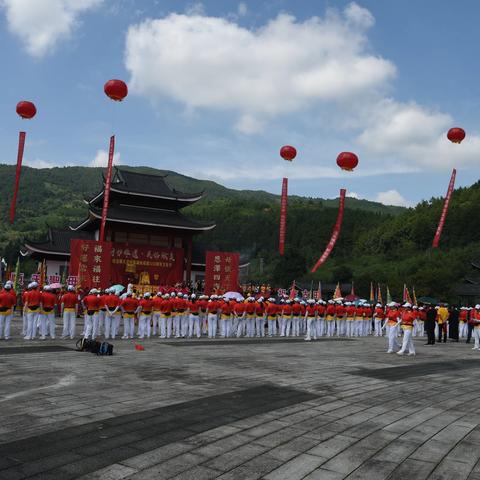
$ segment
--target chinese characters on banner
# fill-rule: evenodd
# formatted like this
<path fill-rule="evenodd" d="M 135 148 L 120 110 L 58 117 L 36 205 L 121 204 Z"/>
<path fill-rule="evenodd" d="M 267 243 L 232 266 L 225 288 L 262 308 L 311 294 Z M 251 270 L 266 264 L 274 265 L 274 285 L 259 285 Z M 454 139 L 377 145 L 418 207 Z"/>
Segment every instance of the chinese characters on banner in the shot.
<path fill-rule="evenodd" d="M 77 284 L 77 276 L 74 276 L 72 275 L 67 277 L 67 285 L 70 286 L 74 286 L 74 288 Z"/>
<path fill-rule="evenodd" d="M 325 249 L 323 253 L 314 266 L 311 271 L 313 273 L 327 260 L 335 245 L 338 238 L 340 234 L 343 220 L 345 202 L 346 190 L 342 188 L 340 191 L 339 208 L 335 225 L 332 233 L 331 238 Z"/>
<path fill-rule="evenodd" d="M 18 285 L 23 286 L 24 284 L 24 273 L 20 273 L 19 276 Z M 9 278 L 12 283 L 15 283 L 15 279 L 16 275 L 15 272 L 11 272 L 10 274 L 10 278 Z"/>
<path fill-rule="evenodd" d="M 51 284 L 56 283 L 60 283 L 61 279 L 62 278 L 58 275 L 51 275 L 49 276 L 48 277 L 48 283 Z"/>
<path fill-rule="evenodd" d="M 223 252 L 218 252 L 206 251 L 206 258 L 205 281 L 205 292 L 208 296 L 212 293 L 224 293 L 228 291 L 236 291 L 238 287 L 239 259 L 239 253 Z"/>
<path fill-rule="evenodd" d="M 112 244 L 111 257 L 111 274 L 113 283 L 126 283 L 127 279 L 131 279 L 133 283 L 159 285 L 172 285 L 183 280 L 184 260 L 184 251 L 180 248 L 170 248 L 150 246 L 142 246 L 116 242 Z"/>
<path fill-rule="evenodd" d="M 85 240 L 73 239 L 70 244 L 70 251 L 71 255 L 70 262 L 70 276 L 77 276 L 77 284 L 84 288 L 106 288 L 111 284 L 110 275 L 112 242 L 102 242 L 91 240 Z"/>

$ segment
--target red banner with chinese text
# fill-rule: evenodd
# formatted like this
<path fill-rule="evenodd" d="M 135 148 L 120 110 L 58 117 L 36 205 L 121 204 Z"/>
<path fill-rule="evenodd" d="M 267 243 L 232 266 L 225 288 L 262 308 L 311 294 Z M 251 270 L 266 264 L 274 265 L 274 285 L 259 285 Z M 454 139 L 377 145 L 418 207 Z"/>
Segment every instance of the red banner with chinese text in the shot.
<path fill-rule="evenodd" d="M 239 259 L 239 253 L 226 252 L 206 251 L 206 257 L 205 280 L 205 292 L 208 296 L 213 293 L 225 293 L 229 291 L 237 291 L 238 287 Z"/>
<path fill-rule="evenodd" d="M 284 255 L 285 246 L 286 230 L 287 213 L 288 197 L 288 179 L 283 177 L 282 188 L 280 215 L 279 240 L 279 251 L 280 255 Z"/>
<path fill-rule="evenodd" d="M 105 228 L 108 211 L 109 203 L 109 198 L 111 186 L 112 172 L 113 160 L 114 156 L 115 136 L 113 135 L 110 139 L 109 154 L 108 158 L 107 173 L 105 181 L 104 199 L 103 203 L 102 212 L 100 231 L 99 237 L 100 241 L 104 241 Z"/>
<path fill-rule="evenodd" d="M 13 223 L 15 216 L 17 198 L 19 187 L 21 173 L 25 142 L 26 132 L 19 132 L 19 140 L 17 156 L 16 174 L 15 179 L 14 190 L 10 208 L 10 223 Z"/>
<path fill-rule="evenodd" d="M 438 248 L 440 239 L 445 222 L 448 211 L 451 198 L 452 194 L 453 194 L 456 174 L 456 169 L 453 169 L 452 173 L 444 203 L 443 209 L 435 235 L 432 244 L 432 248 Z"/>
<path fill-rule="evenodd" d="M 127 283 L 162 286 L 167 285 L 172 285 L 183 281 L 184 265 L 184 250 L 181 248 L 170 248 L 119 243 L 112 243 L 111 258 L 111 275 L 112 283 L 119 283 L 124 285 Z"/>
<path fill-rule="evenodd" d="M 324 252 L 319 259 L 311 271 L 313 273 L 326 261 L 334 247 L 337 240 L 340 234 L 343 218 L 344 211 L 346 190 L 341 188 L 340 195 L 339 208 L 337 218 L 332 234 L 331 238 Z"/>
<path fill-rule="evenodd" d="M 77 282 L 84 289 L 99 288 L 104 289 L 111 285 L 111 260 L 112 242 L 103 242 L 91 240 L 85 240 L 73 239 L 70 243 L 70 263 L 69 267 L 71 276 L 78 276 Z"/>

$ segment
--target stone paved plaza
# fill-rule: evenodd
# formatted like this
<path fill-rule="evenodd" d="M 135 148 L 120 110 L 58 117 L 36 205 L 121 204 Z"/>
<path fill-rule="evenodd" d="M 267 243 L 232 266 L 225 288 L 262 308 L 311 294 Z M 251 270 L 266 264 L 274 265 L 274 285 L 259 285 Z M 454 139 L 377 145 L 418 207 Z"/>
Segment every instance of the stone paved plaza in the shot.
<path fill-rule="evenodd" d="M 335 480 L 340 479 L 480 479 L 480 353 L 471 350 L 471 345 L 447 343 L 426 348 L 422 339 L 415 340 L 417 357 L 387 355 L 385 338 L 329 339 L 309 343 L 299 339 L 241 340 L 144 341 L 145 351 L 135 351 L 133 341 L 115 341 L 114 357 L 97 357 L 89 353 L 75 352 L 73 341 L 46 341 L 24 342 L 18 339 L 19 319 L 15 320 L 16 339 L 0 343 L 1 380 L 0 401 L 0 479 L 197 479 Z"/>

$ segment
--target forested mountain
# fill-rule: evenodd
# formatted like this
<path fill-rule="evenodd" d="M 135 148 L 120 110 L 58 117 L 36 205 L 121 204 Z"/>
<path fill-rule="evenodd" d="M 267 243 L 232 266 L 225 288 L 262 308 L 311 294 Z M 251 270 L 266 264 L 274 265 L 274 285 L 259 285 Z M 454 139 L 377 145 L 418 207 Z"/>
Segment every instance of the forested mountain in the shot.
<path fill-rule="evenodd" d="M 384 206 L 377 203 L 347 198 L 342 233 L 330 258 L 314 275 L 308 273 L 328 242 L 337 213 L 338 200 L 291 197 L 289 201 L 286 255 L 282 258 L 277 255 L 280 196 L 260 191 L 231 190 L 211 181 L 198 180 L 172 172 L 168 172 L 140 166 L 134 170 L 160 174 L 168 174 L 167 181 L 172 187 L 189 192 L 205 190 L 207 197 L 185 211 L 188 215 L 201 219 L 217 221 L 217 228 L 201 237 L 201 241 L 226 250 L 236 250 L 248 255 L 252 259 L 250 273 L 252 280 L 267 281 L 277 285 L 288 285 L 293 279 L 307 281 L 349 282 L 354 279 L 359 294 L 367 295 L 370 281 L 388 284 L 393 294 L 398 297 L 404 282 L 416 287 L 417 295 L 431 295 L 447 298 L 451 294 L 453 285 L 463 277 L 472 259 L 480 256 L 480 219 L 476 211 L 480 203 L 480 182 L 466 188 L 455 190 L 439 250 L 431 251 L 430 247 L 443 203 L 442 198 L 423 202 L 412 209 Z M 49 226 L 63 228 L 85 216 L 86 210 L 83 198 L 100 191 L 103 168 L 69 167 L 46 169 L 32 169 L 27 167 L 23 170 L 15 224 L 10 226 L 7 219 L 15 171 L 15 166 L 0 165 L 0 215 L 2 227 L 0 231 L 0 250 L 11 261 L 15 261 L 19 246 L 24 238 L 40 238 Z"/>

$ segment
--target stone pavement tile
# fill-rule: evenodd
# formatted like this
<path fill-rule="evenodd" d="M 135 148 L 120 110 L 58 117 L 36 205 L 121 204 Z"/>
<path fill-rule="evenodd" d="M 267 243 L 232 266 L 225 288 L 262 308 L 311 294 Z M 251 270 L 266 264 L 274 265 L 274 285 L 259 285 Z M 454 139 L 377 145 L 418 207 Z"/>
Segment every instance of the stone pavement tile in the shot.
<path fill-rule="evenodd" d="M 306 432 L 302 437 L 310 438 L 316 440 L 318 444 L 319 443 L 324 441 L 338 434 L 336 433 L 338 432 L 331 431 L 326 428 L 328 427 L 320 427 L 313 430 Z"/>
<path fill-rule="evenodd" d="M 263 454 L 256 457 L 250 461 L 231 470 L 217 478 L 224 480 L 239 480 L 243 479 L 248 480 L 255 480 L 267 474 L 281 465 L 283 461 L 275 459 L 267 454 Z"/>
<path fill-rule="evenodd" d="M 203 446 L 192 451 L 192 453 L 197 453 L 204 456 L 209 457 L 215 457 L 239 447 L 240 446 L 252 442 L 252 438 L 248 436 L 241 434 L 236 434 L 210 443 Z"/>
<path fill-rule="evenodd" d="M 218 471 L 201 466 L 196 466 L 191 469 L 187 470 L 172 478 L 172 480 L 208 480 L 217 478 L 221 474 Z"/>
<path fill-rule="evenodd" d="M 264 476 L 265 480 L 297 480 L 301 479 L 324 463 L 326 462 L 326 458 L 305 454 L 301 454 Z"/>
<path fill-rule="evenodd" d="M 294 451 L 301 453 L 305 452 L 316 446 L 320 443 L 318 440 L 307 437 L 304 435 L 293 439 L 283 444 L 283 446 Z"/>
<path fill-rule="evenodd" d="M 345 478 L 345 474 L 328 470 L 322 468 L 318 468 L 302 479 L 305 480 L 341 480 Z"/>
<path fill-rule="evenodd" d="M 404 460 L 418 448 L 418 444 L 414 443 L 410 441 L 400 439 L 396 439 L 376 453 L 372 458 L 376 460 L 381 461 L 400 463 Z"/>
<path fill-rule="evenodd" d="M 444 412 L 440 409 L 431 407 L 427 407 L 420 411 L 399 420 L 384 428 L 387 430 L 400 433 L 403 433 L 432 418 L 433 417 L 440 416 Z"/>
<path fill-rule="evenodd" d="M 265 455 L 268 455 L 277 460 L 284 462 L 288 461 L 293 458 L 299 455 L 299 451 L 289 448 L 285 445 L 281 445 L 266 452 Z"/>
<path fill-rule="evenodd" d="M 361 466 L 345 478 L 348 480 L 385 480 L 388 476 L 398 465 L 397 463 L 377 460 L 378 459 L 371 458 L 362 464 Z"/>
<path fill-rule="evenodd" d="M 419 460 L 427 460 L 431 462 L 440 462 L 443 458 L 451 449 L 455 446 L 456 442 L 438 441 L 432 438 L 423 444 L 412 453 L 409 458 Z"/>
<path fill-rule="evenodd" d="M 464 439 L 464 441 L 465 441 L 478 445 L 480 445 L 480 428 L 477 426 L 476 428 L 472 430 L 469 434 L 468 433 Z"/>
<path fill-rule="evenodd" d="M 337 435 L 321 443 L 307 452 L 308 454 L 317 455 L 326 458 L 330 458 L 336 455 L 358 441 L 358 439 L 341 435 Z"/>
<path fill-rule="evenodd" d="M 475 426 L 471 425 L 457 424 L 459 423 L 455 422 L 446 427 L 434 436 L 433 435 L 432 440 L 446 441 L 454 443 L 460 440 L 466 436 Z"/>
<path fill-rule="evenodd" d="M 119 464 L 112 464 L 112 465 L 96 471 L 88 473 L 88 474 L 79 478 L 78 480 L 121 480 L 137 472 L 136 469 Z"/>
<path fill-rule="evenodd" d="M 268 448 L 263 446 L 254 444 L 243 445 L 229 452 L 223 454 L 202 464 L 203 466 L 225 472 L 234 468 L 246 462 L 251 459 L 264 453 Z"/>
<path fill-rule="evenodd" d="M 257 439 L 256 438 L 255 443 L 268 447 L 272 448 L 280 445 L 294 438 L 301 436 L 304 432 L 293 427 L 289 427 L 277 431 L 273 433 Z"/>
<path fill-rule="evenodd" d="M 435 464 L 429 462 L 411 459 L 407 459 L 396 468 L 390 475 L 389 480 L 405 480 L 409 479 L 422 480 L 426 479 L 435 467 Z M 444 479 L 447 480 L 456 480 L 454 479 Z"/>
<path fill-rule="evenodd" d="M 158 464 L 164 461 L 182 454 L 194 448 L 192 445 L 181 442 L 174 442 L 142 454 L 131 457 L 121 461 L 120 464 L 141 470 Z"/>
<path fill-rule="evenodd" d="M 288 425 L 278 420 L 274 420 L 242 431 L 243 434 L 248 435 L 252 437 L 262 437 L 269 434 L 284 428 Z"/>
<path fill-rule="evenodd" d="M 460 442 L 450 451 L 445 459 L 446 460 L 465 463 L 470 465 L 472 469 L 480 458 L 480 448 L 478 444 L 475 444 L 465 440 L 466 437 Z"/>
<path fill-rule="evenodd" d="M 354 445 L 349 447 L 331 459 L 323 465 L 323 468 L 346 474 L 350 473 L 360 466 L 361 464 L 365 462 L 375 454 L 375 450 L 362 447 L 360 446 Z"/>
<path fill-rule="evenodd" d="M 472 469 L 472 466 L 468 464 L 460 462 L 448 461 L 442 461 L 433 471 L 428 478 L 430 480 L 445 480 L 449 479 L 462 480 L 466 480 L 469 476 Z"/>

